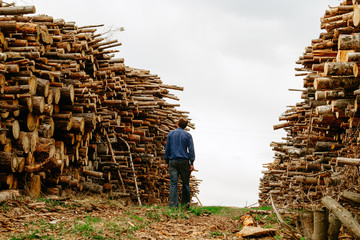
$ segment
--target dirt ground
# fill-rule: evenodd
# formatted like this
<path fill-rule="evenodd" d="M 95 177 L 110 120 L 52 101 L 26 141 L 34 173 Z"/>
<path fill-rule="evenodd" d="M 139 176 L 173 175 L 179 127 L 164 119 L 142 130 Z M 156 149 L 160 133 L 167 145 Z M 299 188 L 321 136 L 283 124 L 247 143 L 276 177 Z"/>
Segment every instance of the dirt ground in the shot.
<path fill-rule="evenodd" d="M 61 199 L 43 198 L 34 200 L 27 197 L 23 197 L 0 204 L 0 239 L 119 239 L 242 239 L 236 235 L 241 229 L 240 217 L 244 214 L 244 210 L 224 208 L 222 214 L 214 214 L 201 208 L 193 207 L 189 210 L 181 209 L 172 210 L 164 206 L 137 206 L 129 205 L 123 200 L 111 200 L 90 196 L 82 196 L 75 199 Z M 272 237 L 263 239 L 276 239 Z"/>

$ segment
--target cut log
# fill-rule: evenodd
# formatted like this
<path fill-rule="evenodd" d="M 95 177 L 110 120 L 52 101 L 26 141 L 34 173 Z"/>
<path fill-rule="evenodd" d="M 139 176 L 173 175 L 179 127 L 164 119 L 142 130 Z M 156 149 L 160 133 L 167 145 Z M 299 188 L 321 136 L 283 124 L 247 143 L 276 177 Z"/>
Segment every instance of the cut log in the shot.
<path fill-rule="evenodd" d="M 103 191 L 103 186 L 102 186 L 98 184 L 87 182 L 82 182 L 83 189 L 94 193 L 102 193 Z"/>
<path fill-rule="evenodd" d="M 324 66 L 324 75 L 326 76 L 333 75 L 337 76 L 346 75 L 354 75 L 353 71 L 354 67 L 354 63 L 352 62 L 326 62 Z M 355 77 L 357 76 L 356 74 Z"/>
<path fill-rule="evenodd" d="M 13 153 L 9 152 L 0 152 L 0 166 L 1 172 L 6 172 L 10 173 L 12 172 L 16 172 L 18 168 L 18 162 L 16 157 Z"/>
<path fill-rule="evenodd" d="M 345 191 L 341 193 L 340 198 L 344 199 L 358 203 L 360 203 L 360 194 L 358 193 L 356 193 L 348 191 Z"/>
<path fill-rule="evenodd" d="M 1 203 L 12 200 L 12 199 L 16 199 L 15 198 L 20 196 L 20 194 L 18 190 L 3 190 L 5 191 L 0 191 L 0 203 Z"/>
<path fill-rule="evenodd" d="M 360 166 L 360 158 L 349 158 L 341 157 L 337 157 L 336 160 L 336 164 L 353 165 Z"/>
<path fill-rule="evenodd" d="M 314 227 L 313 220 L 313 213 L 310 211 L 305 211 L 301 213 L 300 218 L 303 232 L 306 239 L 311 239 L 311 237 L 313 234 L 313 225 Z"/>
<path fill-rule="evenodd" d="M 341 35 L 339 36 L 338 45 L 338 49 L 341 50 L 353 50 L 357 51 L 360 50 L 360 35 L 359 33 L 355 33 L 352 35 Z"/>
<path fill-rule="evenodd" d="M 40 175 L 34 175 L 31 177 L 30 184 L 28 192 L 29 190 L 29 195 L 34 198 L 38 198 L 40 196 L 41 190 L 41 182 Z"/>

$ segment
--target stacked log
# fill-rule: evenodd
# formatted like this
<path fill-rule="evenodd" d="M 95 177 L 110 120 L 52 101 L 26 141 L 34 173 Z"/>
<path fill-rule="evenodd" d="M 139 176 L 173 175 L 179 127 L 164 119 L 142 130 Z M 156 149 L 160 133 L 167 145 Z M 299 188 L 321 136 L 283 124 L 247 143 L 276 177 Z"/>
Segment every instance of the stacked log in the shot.
<path fill-rule="evenodd" d="M 270 194 L 276 205 L 284 208 L 314 210 L 319 210 L 323 207 L 324 199 L 333 198 L 338 200 L 341 192 L 348 190 L 358 192 L 359 174 L 360 133 L 359 88 L 360 82 L 359 69 L 360 53 L 359 2 L 346 0 L 337 7 L 330 7 L 321 19 L 321 28 L 326 31 L 321 33 L 318 39 L 314 39 L 297 62 L 303 66 L 295 69 L 300 72 L 295 76 L 304 76 L 303 80 L 302 101 L 290 107 L 278 119 L 283 122 L 274 126 L 274 129 L 284 129 L 288 135 L 283 138 L 284 142 L 274 142 L 270 145 L 275 153 L 274 161 L 264 165 L 266 169 L 260 183 L 259 204 L 264 205 L 270 205 Z M 305 236 L 312 239 L 320 239 L 321 231 L 314 226 L 313 236 Z M 347 207 L 355 213 L 359 213 L 356 205 L 351 204 Z M 314 217 L 319 216 L 319 211 L 314 211 Z"/>
<path fill-rule="evenodd" d="M 164 148 L 168 132 L 176 128 L 176 120 L 181 117 L 189 118 L 188 113 L 177 109 L 180 104 L 171 104 L 165 99 L 180 100 L 170 91 L 184 88 L 164 84 L 157 75 L 151 74 L 150 71 L 125 66 L 124 59 L 115 58 L 113 48 L 122 45 L 116 40 L 106 41 L 102 34 L 96 34 L 97 28 L 103 25 L 78 27 L 73 23 L 43 15 L 24 15 L 30 13 L 35 13 L 35 7 L 0 7 L 0 14 L 7 14 L 0 17 L 0 116 L 0 156 L 1 188 L 22 188 L 39 193 L 37 182 L 41 181 L 43 193 L 60 194 L 65 187 L 78 191 L 86 190 L 97 193 L 120 191 L 134 199 L 138 198 L 147 203 L 161 203 L 167 201 L 169 180 L 164 164 Z M 197 193 L 199 181 L 192 177 L 192 194 Z M 194 124 L 189 124 L 189 128 L 194 128 Z M 28 186 L 29 181 L 35 183 Z"/>

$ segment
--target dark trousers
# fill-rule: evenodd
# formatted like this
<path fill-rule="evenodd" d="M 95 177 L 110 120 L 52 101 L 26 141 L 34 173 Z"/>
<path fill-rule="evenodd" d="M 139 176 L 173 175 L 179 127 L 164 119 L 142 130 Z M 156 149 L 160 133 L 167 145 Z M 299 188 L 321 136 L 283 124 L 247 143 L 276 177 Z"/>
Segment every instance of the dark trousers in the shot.
<path fill-rule="evenodd" d="M 183 159 L 185 160 L 171 160 L 169 161 L 170 183 L 170 196 L 169 207 L 178 207 L 179 203 L 178 196 L 178 182 L 179 174 L 182 180 L 182 193 L 181 204 L 187 206 L 188 208 L 190 201 L 190 189 L 189 185 L 190 177 L 190 164 L 188 159 Z"/>

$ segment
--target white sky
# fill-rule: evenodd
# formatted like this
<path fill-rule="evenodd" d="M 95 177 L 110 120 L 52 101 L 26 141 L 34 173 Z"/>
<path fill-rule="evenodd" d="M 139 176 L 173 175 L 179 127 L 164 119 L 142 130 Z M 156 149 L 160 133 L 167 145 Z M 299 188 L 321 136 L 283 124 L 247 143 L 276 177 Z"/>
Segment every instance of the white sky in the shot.
<path fill-rule="evenodd" d="M 278 123 L 278 116 L 289 106 L 301 101 L 299 92 L 288 92 L 289 88 L 302 88 L 302 77 L 295 77 L 295 62 L 312 40 L 318 38 L 320 31 L 320 20 L 328 6 L 339 6 L 340 0 L 260 0 L 256 1 L 230 0 L 108 0 L 101 1 L 85 0 L 19 0 L 16 5 L 35 5 L 38 14 L 45 14 L 68 21 L 75 21 L 78 26 L 100 24 L 115 28 L 124 27 L 125 31 L 111 36 L 124 44 L 120 48 L 119 57 L 124 57 L 126 65 L 146 69 L 160 76 L 164 83 L 179 85 L 185 88 L 184 92 L 172 92 L 180 98 L 181 110 L 191 111 L 190 116 L 196 125 L 196 131 L 191 131 L 194 139 L 196 154 L 195 168 L 200 171 L 194 174 L 202 180 L 199 197 L 203 205 L 243 206 L 257 203 L 259 182 L 263 163 L 271 162 L 274 155 L 269 145 L 271 141 L 278 141 L 286 135 L 282 130 L 273 131 L 272 126 Z"/>

